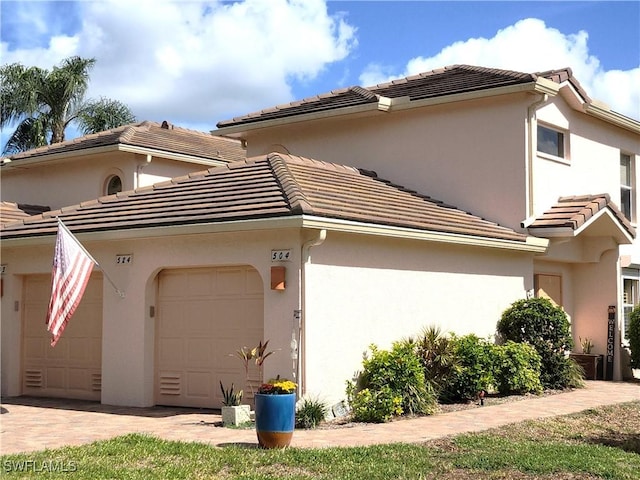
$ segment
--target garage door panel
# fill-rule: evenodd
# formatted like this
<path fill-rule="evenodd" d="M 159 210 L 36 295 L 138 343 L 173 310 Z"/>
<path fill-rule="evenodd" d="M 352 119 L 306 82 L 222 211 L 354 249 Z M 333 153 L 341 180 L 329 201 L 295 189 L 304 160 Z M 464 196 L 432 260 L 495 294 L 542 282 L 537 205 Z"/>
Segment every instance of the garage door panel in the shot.
<path fill-rule="evenodd" d="M 47 331 L 45 322 L 50 294 L 50 275 L 37 275 L 25 277 L 23 285 L 23 321 L 22 358 L 22 394 L 94 400 L 99 400 L 101 396 L 102 295 L 102 277 L 94 272 L 89 282 L 79 306 L 67 325 L 56 347 L 50 347 L 51 334 Z"/>
<path fill-rule="evenodd" d="M 210 339 L 204 338 L 199 338 L 195 339 L 188 339 L 187 342 L 187 350 L 186 348 L 187 355 L 186 364 L 192 367 L 199 367 L 208 368 L 211 364 L 211 343 Z"/>
<path fill-rule="evenodd" d="M 160 340 L 159 356 L 158 358 L 160 367 L 165 367 L 177 364 L 183 364 L 183 340 L 178 338 L 164 338 Z"/>
<path fill-rule="evenodd" d="M 31 337 L 25 339 L 24 344 L 24 355 L 32 362 L 39 364 L 45 361 L 46 357 L 46 351 L 47 343 L 44 339 Z"/>
<path fill-rule="evenodd" d="M 74 368 L 68 370 L 68 388 L 74 390 L 81 390 L 86 387 L 86 385 L 90 384 L 90 373 L 85 369 L 72 369 Z"/>
<path fill-rule="evenodd" d="M 202 405 L 197 406 L 204 406 L 208 404 L 208 400 L 211 396 L 211 373 L 208 371 L 189 371 L 186 376 L 186 396 L 195 399 L 200 399 L 206 402 Z"/>
<path fill-rule="evenodd" d="M 183 323 L 184 314 L 184 306 L 182 303 L 174 302 L 168 302 L 162 304 L 159 310 L 160 318 L 160 322 L 159 327 L 169 335 L 180 335 Z"/>
<path fill-rule="evenodd" d="M 245 293 L 248 295 L 254 295 L 262 297 L 263 293 L 263 283 L 262 278 L 259 273 L 255 270 L 251 271 L 246 271 L 246 280 Z"/>
<path fill-rule="evenodd" d="M 76 339 L 69 339 L 69 358 L 72 364 L 85 364 L 91 361 L 89 353 L 89 344 L 85 338 L 78 338 Z"/>
<path fill-rule="evenodd" d="M 31 321 L 24 323 L 24 333 L 29 336 L 41 334 L 43 330 L 46 330 L 46 318 L 48 307 L 48 303 L 45 305 L 42 301 L 38 304 L 25 302 L 23 310 L 23 315 L 28 319 L 34 319 Z M 39 317 L 40 321 L 36 321 Z"/>
<path fill-rule="evenodd" d="M 166 300 L 170 300 L 173 298 L 182 298 L 188 290 L 188 284 L 186 284 L 186 273 L 167 272 L 163 272 L 162 282 L 159 286 L 159 295 Z"/>
<path fill-rule="evenodd" d="M 219 385 L 220 379 L 227 388 L 234 382 L 236 390 L 245 388 L 245 375 L 242 362 L 234 353 L 243 346 L 254 347 L 263 337 L 263 289 L 260 277 L 252 267 L 243 266 L 171 271 L 161 273 L 159 283 L 158 316 L 156 350 L 156 403 L 161 404 L 197 407 L 220 408 L 222 400 Z"/>
<path fill-rule="evenodd" d="M 45 388 L 52 389 L 66 390 L 66 368 L 62 367 L 50 367 L 45 370 L 46 374 L 45 379 Z"/>
<path fill-rule="evenodd" d="M 243 270 L 237 269 L 221 269 L 218 273 L 218 282 L 216 294 L 222 296 L 226 295 L 237 296 L 242 296 L 245 292 L 245 277 L 243 274 Z"/>
<path fill-rule="evenodd" d="M 201 272 L 196 272 L 186 275 L 187 291 L 188 296 L 193 297 L 201 297 L 208 298 L 216 289 L 216 277 L 209 271 L 199 271 Z"/>

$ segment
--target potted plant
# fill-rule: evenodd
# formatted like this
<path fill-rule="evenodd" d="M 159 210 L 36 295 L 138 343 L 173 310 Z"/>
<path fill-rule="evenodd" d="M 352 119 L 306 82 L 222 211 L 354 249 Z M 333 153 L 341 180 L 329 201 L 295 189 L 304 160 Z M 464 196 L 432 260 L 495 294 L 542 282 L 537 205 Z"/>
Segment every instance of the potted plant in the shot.
<path fill-rule="evenodd" d="M 259 445 L 263 448 L 284 448 L 290 444 L 295 426 L 296 397 L 295 393 L 297 386 L 293 381 L 282 379 L 278 376 L 261 385 L 255 397 L 255 413 L 256 429 Z"/>
<path fill-rule="evenodd" d="M 243 390 L 235 391 L 234 386 L 233 382 L 230 389 L 225 389 L 221 380 L 220 382 L 220 387 L 223 397 L 222 403 L 223 405 L 221 410 L 222 414 L 222 421 L 224 426 L 231 425 L 236 426 L 250 421 L 250 405 L 241 405 Z"/>
<path fill-rule="evenodd" d="M 600 355 L 591 353 L 595 345 L 594 344 L 591 338 L 587 337 L 583 338 L 579 336 L 579 341 L 582 349 L 582 353 L 571 353 L 570 356 L 577 364 L 581 366 L 584 372 L 584 378 L 588 380 L 597 380 L 601 375 L 599 372 L 602 367 L 602 356 Z"/>

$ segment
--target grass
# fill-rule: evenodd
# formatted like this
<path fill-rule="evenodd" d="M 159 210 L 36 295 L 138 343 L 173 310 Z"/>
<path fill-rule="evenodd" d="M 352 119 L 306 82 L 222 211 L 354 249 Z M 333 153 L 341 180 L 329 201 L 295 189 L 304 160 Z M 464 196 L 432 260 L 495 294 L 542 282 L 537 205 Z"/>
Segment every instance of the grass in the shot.
<path fill-rule="evenodd" d="M 172 442 L 138 434 L 128 435 L 80 447 L 70 447 L 28 454 L 0 456 L 1 477 L 11 478 L 154 479 L 266 479 L 276 478 L 297 479 L 478 479 L 637 479 L 640 472 L 640 401 L 584 411 L 578 414 L 516 424 L 476 434 L 470 434 L 436 440 L 423 444 L 400 444 L 347 448 L 266 450 L 236 446 L 218 448 L 196 443 Z M 50 470 L 67 470 L 55 472 L 44 472 L 42 468 Z M 21 464 L 27 471 L 16 471 Z"/>

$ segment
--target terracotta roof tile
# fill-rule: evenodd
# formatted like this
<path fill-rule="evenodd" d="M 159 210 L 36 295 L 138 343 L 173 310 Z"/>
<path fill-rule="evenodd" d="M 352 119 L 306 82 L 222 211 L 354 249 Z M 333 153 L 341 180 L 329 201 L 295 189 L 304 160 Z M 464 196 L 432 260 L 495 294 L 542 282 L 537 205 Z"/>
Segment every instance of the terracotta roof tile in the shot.
<path fill-rule="evenodd" d="M 84 136 L 75 139 L 22 152 L 9 156 L 12 161 L 17 161 L 28 158 L 36 158 L 56 154 L 67 153 L 76 151 L 121 144 L 195 157 L 204 159 L 228 162 L 238 161 L 247 157 L 240 141 L 173 126 L 166 122 L 160 123 L 145 121 L 140 123 L 124 126 L 98 133 Z"/>
<path fill-rule="evenodd" d="M 569 228 L 573 230 L 579 229 L 601 210 L 608 208 L 627 232 L 635 239 L 635 230 L 629 221 L 611 200 L 609 194 L 600 194 L 596 195 L 570 196 L 558 198 L 558 203 L 553 206 L 536 219 L 528 228 L 539 232 L 544 236 L 544 229 L 548 229 Z"/>
<path fill-rule="evenodd" d="M 570 69 L 556 70 L 535 74 L 466 65 L 454 65 L 395 80 L 365 88 L 358 86 L 337 90 L 276 107 L 252 113 L 229 120 L 219 122 L 217 126 L 221 128 L 277 118 L 283 118 L 302 114 L 375 103 L 380 96 L 392 98 L 405 97 L 416 100 L 520 84 L 534 82 L 539 75 L 557 82 L 562 82 L 569 79 L 579 86 L 573 79 Z"/>
<path fill-rule="evenodd" d="M 51 209 L 49 207 L 43 206 L 20 204 L 2 201 L 0 204 L 0 223 L 8 223 L 34 215 L 40 214 Z"/>
<path fill-rule="evenodd" d="M 373 172 L 362 171 L 352 167 L 283 154 L 269 154 L 175 179 L 152 186 L 101 198 L 94 201 L 33 217 L 2 226 L 0 232 L 1 239 L 54 234 L 56 227 L 55 217 L 59 216 L 74 232 L 117 230 L 174 225 L 181 225 L 291 216 L 303 214 L 329 218 L 469 236 L 525 242 L 526 236 L 377 177 Z"/>

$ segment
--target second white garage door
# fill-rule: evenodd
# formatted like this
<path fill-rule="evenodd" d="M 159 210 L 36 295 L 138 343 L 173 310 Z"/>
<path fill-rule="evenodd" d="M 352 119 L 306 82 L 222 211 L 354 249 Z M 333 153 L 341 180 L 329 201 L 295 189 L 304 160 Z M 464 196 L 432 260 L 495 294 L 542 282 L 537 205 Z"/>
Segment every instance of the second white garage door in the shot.
<path fill-rule="evenodd" d="M 161 272 L 159 279 L 159 295 L 156 330 L 156 355 L 155 398 L 157 404 L 190 407 L 219 408 L 221 404 L 220 379 L 227 388 L 233 382 L 237 388 L 244 388 L 245 374 L 242 362 L 234 353 L 242 347 L 253 347 L 263 339 L 263 282 L 258 272 L 250 266 L 168 270 Z M 250 397 L 249 392 L 245 390 L 245 396 Z"/>

